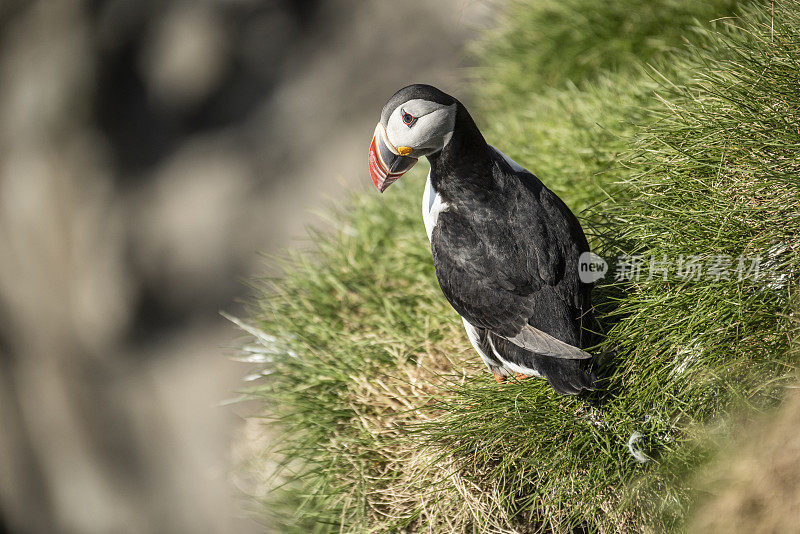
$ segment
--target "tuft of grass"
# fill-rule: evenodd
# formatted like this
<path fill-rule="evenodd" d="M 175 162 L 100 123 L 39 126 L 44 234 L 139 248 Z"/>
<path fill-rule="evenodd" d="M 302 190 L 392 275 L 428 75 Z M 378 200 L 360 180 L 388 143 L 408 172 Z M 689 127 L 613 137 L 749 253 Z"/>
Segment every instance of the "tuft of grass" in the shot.
<path fill-rule="evenodd" d="M 710 454 L 695 438 L 711 423 L 742 407 L 763 409 L 780 401 L 783 383 L 796 371 L 796 357 L 788 350 L 792 327 L 792 291 L 800 265 L 800 187 L 797 157 L 800 140 L 800 1 L 743 7 L 739 18 L 709 23 L 707 19 L 729 15 L 732 2 L 687 2 L 668 0 L 633 5 L 629 0 L 574 0 L 514 7 L 505 32 L 492 37 L 485 54 L 487 82 L 477 85 L 480 124 L 488 140 L 535 172 L 576 211 L 581 211 L 595 249 L 609 259 L 622 254 L 645 258 L 645 277 L 620 284 L 609 278 L 594 291 L 605 338 L 599 348 L 603 391 L 585 398 L 559 397 L 541 380 L 496 386 L 471 348 L 458 319 L 439 291 L 419 213 L 423 171 L 417 170 L 383 195 L 356 196 L 330 220 L 333 231 L 316 234 L 314 253 L 295 253 L 285 261 L 283 277 L 260 281 L 250 321 L 257 343 L 248 349 L 261 363 L 262 379 L 248 394 L 264 400 L 264 419 L 277 435 L 268 456 L 275 465 L 254 464 L 271 472 L 261 512 L 285 532 L 528 532 L 579 528 L 600 532 L 672 530 L 682 523 L 692 495 L 685 476 Z M 730 278 L 682 280 L 646 276 L 648 258 L 733 258 L 761 256 L 760 278 Z"/>
<path fill-rule="evenodd" d="M 688 0 L 660 0 L 653 2 L 642 2 L 638 0 L 617 0 L 606 2 L 579 0 L 542 0 L 535 2 L 512 0 L 498 29 L 476 45 L 483 60 L 482 93 L 502 99 L 516 98 L 523 102 L 544 88 L 563 88 L 571 84 L 584 87 L 608 75 L 637 69 L 643 64 L 663 61 L 665 54 L 678 49 L 713 20 L 733 14 L 741 0 L 707 0 L 703 2 Z"/>

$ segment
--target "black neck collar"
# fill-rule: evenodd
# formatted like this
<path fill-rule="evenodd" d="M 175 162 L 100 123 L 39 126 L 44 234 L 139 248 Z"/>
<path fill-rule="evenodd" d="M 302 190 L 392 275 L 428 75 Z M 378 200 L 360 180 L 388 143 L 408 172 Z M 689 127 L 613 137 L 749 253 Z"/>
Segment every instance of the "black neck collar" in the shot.
<path fill-rule="evenodd" d="M 485 141 L 476 124 L 464 106 L 456 100 L 457 109 L 456 118 L 452 137 L 442 150 L 428 156 L 431 167 L 431 179 L 434 189 L 446 199 L 458 196 L 462 193 L 470 191 L 486 190 L 490 188 L 492 184 L 491 159 L 490 148 Z"/>

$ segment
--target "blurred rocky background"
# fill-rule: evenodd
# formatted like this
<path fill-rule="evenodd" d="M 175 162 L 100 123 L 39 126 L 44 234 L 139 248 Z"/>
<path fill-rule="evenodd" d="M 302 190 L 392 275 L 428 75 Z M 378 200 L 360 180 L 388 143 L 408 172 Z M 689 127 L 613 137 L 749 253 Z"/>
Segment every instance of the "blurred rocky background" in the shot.
<path fill-rule="evenodd" d="M 782 405 L 777 411 L 740 417 L 735 426 L 734 438 L 718 445 L 719 450 L 713 460 L 692 476 L 691 482 L 699 497 L 693 516 L 684 532 L 688 534 L 783 534 L 800 532 L 800 417 L 800 386 L 791 386 Z"/>
<path fill-rule="evenodd" d="M 305 224 L 315 224 L 311 211 L 341 197 L 348 188 L 367 188 L 366 148 L 383 102 L 398 86 L 423 80 L 457 92 L 464 64 L 463 44 L 491 15 L 487 0 L 406 1 L 308 0 L 1 0 L 0 5 L 0 532 L 31 533 L 255 532 L 266 528 L 249 521 L 231 480 L 231 445 L 242 424 L 234 409 L 220 404 L 235 394 L 247 369 L 224 356 L 237 331 L 217 314 L 220 309 L 237 312 L 236 299 L 248 293 L 243 281 L 267 268 L 258 253 L 297 245 Z"/>

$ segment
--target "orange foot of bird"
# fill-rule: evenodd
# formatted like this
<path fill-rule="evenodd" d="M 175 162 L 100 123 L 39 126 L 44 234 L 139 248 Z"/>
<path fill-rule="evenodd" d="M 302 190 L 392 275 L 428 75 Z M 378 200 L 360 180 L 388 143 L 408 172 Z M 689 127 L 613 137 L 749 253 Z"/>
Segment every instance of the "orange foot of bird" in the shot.
<path fill-rule="evenodd" d="M 522 380 L 530 377 L 527 375 L 521 373 L 517 373 L 515 376 L 515 379 L 518 380 Z"/>
<path fill-rule="evenodd" d="M 505 382 L 506 378 L 506 376 L 501 374 L 494 374 L 494 377 L 497 383 L 499 384 Z"/>

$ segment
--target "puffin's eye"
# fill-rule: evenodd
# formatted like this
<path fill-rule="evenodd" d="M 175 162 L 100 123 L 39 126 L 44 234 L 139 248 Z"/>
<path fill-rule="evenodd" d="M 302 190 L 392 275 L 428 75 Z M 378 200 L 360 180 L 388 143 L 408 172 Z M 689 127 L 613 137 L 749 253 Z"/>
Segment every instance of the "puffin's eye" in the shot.
<path fill-rule="evenodd" d="M 417 118 L 406 112 L 402 111 L 402 119 L 404 123 L 405 124 L 409 127 L 413 126 L 413 125 L 417 120 Z"/>

